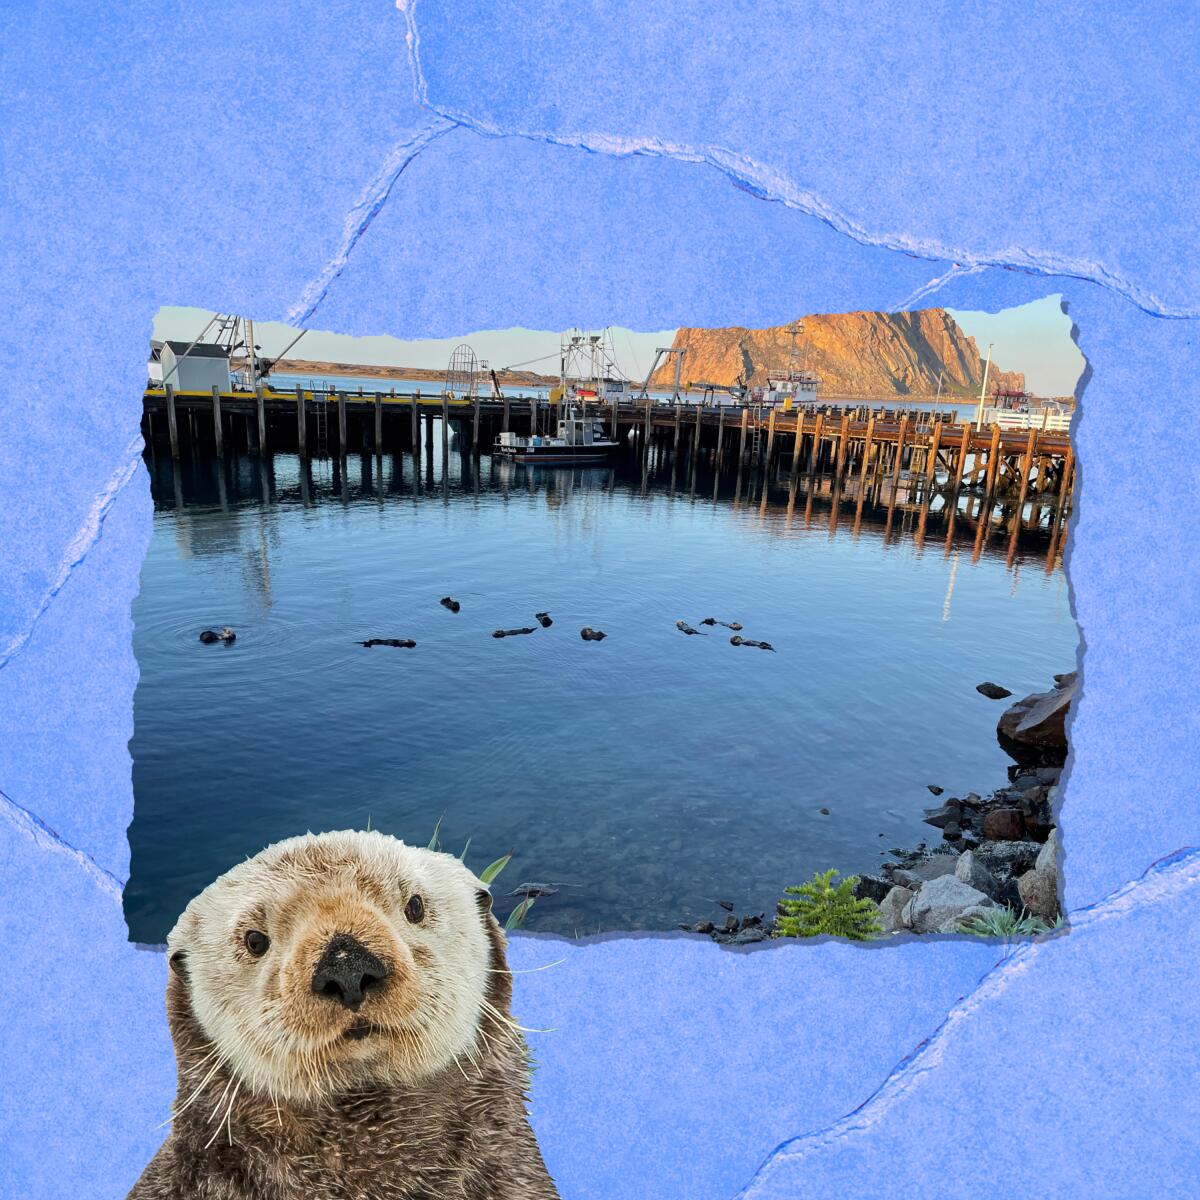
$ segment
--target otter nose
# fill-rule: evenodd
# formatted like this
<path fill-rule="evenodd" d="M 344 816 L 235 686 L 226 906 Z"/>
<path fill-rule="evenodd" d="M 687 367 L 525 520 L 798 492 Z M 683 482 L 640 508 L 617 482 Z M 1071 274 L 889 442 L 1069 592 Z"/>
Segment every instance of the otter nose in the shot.
<path fill-rule="evenodd" d="M 337 934 L 329 941 L 314 971 L 312 979 L 312 990 L 319 995 L 326 996 L 352 1010 L 357 1010 L 368 992 L 382 989 L 390 972 L 386 966 L 362 944 L 348 934 Z"/>

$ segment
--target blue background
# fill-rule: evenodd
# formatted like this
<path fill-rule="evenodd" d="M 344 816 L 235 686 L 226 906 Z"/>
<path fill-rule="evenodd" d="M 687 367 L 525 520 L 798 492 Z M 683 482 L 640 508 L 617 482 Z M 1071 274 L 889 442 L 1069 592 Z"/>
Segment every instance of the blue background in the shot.
<path fill-rule="evenodd" d="M 533 1121 L 564 1197 L 772 1198 L 825 1194 L 1123 1196 L 1194 1194 L 1200 1109 L 1197 761 L 1196 382 L 1197 9 L 1186 5 L 714 4 L 408 4 L 322 2 L 8 6 L 3 25 L 0 379 L 0 839 L 6 984 L 0 991 L 0 1193 L 30 1197 L 123 1197 L 158 1144 L 174 1087 L 161 952 L 128 945 L 119 896 L 128 866 L 133 661 L 129 614 L 151 521 L 138 429 L 146 343 L 159 305 L 184 303 L 358 334 L 444 336 L 486 327 L 769 325 L 805 312 L 934 304 L 990 310 L 1061 292 L 1091 367 L 1075 430 L 1082 469 L 1067 564 L 1086 650 L 1062 814 L 1069 933 L 1010 953 L 995 943 L 934 940 L 884 946 L 788 945 L 735 953 L 686 937 L 626 937 L 586 945 L 522 935 L 512 945 L 514 967 L 561 964 L 517 979 L 518 1016 L 536 1028 Z"/>

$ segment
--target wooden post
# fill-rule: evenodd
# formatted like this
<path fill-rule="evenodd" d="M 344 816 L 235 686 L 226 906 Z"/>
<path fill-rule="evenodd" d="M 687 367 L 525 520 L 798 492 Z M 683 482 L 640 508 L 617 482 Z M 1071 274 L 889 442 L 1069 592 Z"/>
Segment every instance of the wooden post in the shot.
<path fill-rule="evenodd" d="M 765 467 L 769 470 L 772 458 L 777 411 L 776 407 L 772 405 L 768 421 L 768 434 L 766 450 Z"/>
<path fill-rule="evenodd" d="M 932 484 L 936 476 L 936 465 L 942 428 L 942 423 L 940 417 L 934 424 L 929 445 L 925 473 L 925 482 L 927 487 Z"/>
<path fill-rule="evenodd" d="M 676 399 L 675 408 L 675 416 L 674 433 L 673 452 L 677 455 L 679 447 L 681 430 L 682 406 L 680 402 Z"/>
<path fill-rule="evenodd" d="M 906 412 L 901 418 L 895 451 L 895 459 L 893 467 L 892 479 L 893 491 L 897 482 L 900 474 L 909 417 Z"/>
<path fill-rule="evenodd" d="M 719 410 L 718 431 L 718 435 L 716 449 L 716 464 L 718 471 L 720 470 L 724 429 L 725 423 L 725 409 L 722 405 Z"/>
<path fill-rule="evenodd" d="M 860 477 L 860 481 L 865 482 L 872 445 L 875 419 L 874 411 L 872 410 L 868 418 L 867 429 L 864 442 Z"/>
<path fill-rule="evenodd" d="M 652 431 L 652 402 L 648 396 L 645 401 L 645 408 L 643 438 L 643 457 L 648 460 Z"/>
<path fill-rule="evenodd" d="M 836 462 L 835 476 L 840 479 L 842 475 L 846 457 L 847 448 L 849 415 L 843 411 L 838 434 L 838 448 Z"/>
<path fill-rule="evenodd" d="M 509 432 L 510 412 L 510 398 L 508 394 L 504 392 L 503 400 L 502 432 Z"/>
<path fill-rule="evenodd" d="M 345 457 L 347 436 L 346 427 L 346 393 L 340 389 L 337 393 L 338 427 L 338 457 Z"/>
<path fill-rule="evenodd" d="M 477 393 L 474 398 L 473 426 L 472 433 L 472 450 L 477 452 L 479 441 L 480 411 L 481 404 L 480 399 Z"/>
<path fill-rule="evenodd" d="M 702 404 L 697 403 L 696 408 L 695 426 L 692 451 L 693 457 L 697 454 L 700 446 L 701 428 Z"/>
<path fill-rule="evenodd" d="M 973 428 L 970 420 L 963 422 L 961 439 L 953 490 L 955 495 L 959 492 L 966 467 L 966 462 L 970 448 L 970 442 Z"/>
<path fill-rule="evenodd" d="M 998 452 L 1001 430 L 999 423 L 994 423 L 992 427 L 992 435 L 989 447 L 985 491 L 985 496 L 990 498 L 993 492 L 998 472 L 999 458 Z"/>
<path fill-rule="evenodd" d="M 804 418 L 801 410 L 797 407 L 795 418 L 795 426 L 794 441 L 790 472 L 793 478 L 797 476 L 802 447 Z"/>
<path fill-rule="evenodd" d="M 260 383 L 255 387 L 258 442 L 258 449 L 260 454 L 265 454 L 267 446 L 267 433 L 265 409 L 264 389 Z"/>
<path fill-rule="evenodd" d="M 302 460 L 307 456 L 306 421 L 305 396 L 303 387 L 298 385 L 295 390 L 296 394 L 297 434 L 298 453 Z"/>
<path fill-rule="evenodd" d="M 618 440 L 618 435 L 619 399 L 615 396 L 612 400 L 610 438 L 614 441 Z"/>
<path fill-rule="evenodd" d="M 448 456 L 449 446 L 449 419 L 448 394 L 443 390 L 442 397 L 442 411 L 441 432 L 442 454 L 444 459 Z"/>
<path fill-rule="evenodd" d="M 411 449 L 414 454 L 418 452 L 420 444 L 419 417 L 419 394 L 414 394 L 410 400 L 411 440 Z"/>
<path fill-rule="evenodd" d="M 1057 512 L 1061 514 L 1065 500 L 1069 497 L 1071 478 L 1074 467 L 1073 452 L 1069 442 L 1064 456 L 1061 476 L 1057 500 Z"/>
<path fill-rule="evenodd" d="M 173 385 L 167 384 L 165 388 L 170 445 L 172 458 L 177 461 L 180 457 L 177 417 L 174 389 Z"/>
<path fill-rule="evenodd" d="M 748 427 L 749 413 L 749 407 L 743 407 L 742 411 L 741 420 L 739 450 L 739 463 L 744 464 L 746 460 L 746 443 Z"/>
<path fill-rule="evenodd" d="M 810 454 L 808 471 L 810 475 L 816 472 L 821 451 L 821 442 L 824 418 L 824 412 L 818 412 L 816 417 L 815 426 Z"/>
<path fill-rule="evenodd" d="M 223 426 L 221 406 L 221 393 L 218 385 L 214 384 L 212 388 L 212 398 L 215 444 L 215 450 L 217 457 L 223 457 Z"/>
<path fill-rule="evenodd" d="M 377 455 L 382 454 L 383 443 L 382 428 L 382 419 L 383 407 L 382 394 L 376 390 L 374 397 L 374 450 Z"/>
<path fill-rule="evenodd" d="M 1027 442 L 1026 448 L 1020 462 L 1020 480 L 1019 491 L 1016 508 L 1015 525 L 1018 529 L 1021 521 L 1021 515 L 1029 483 L 1029 477 L 1032 466 L 1037 437 L 1037 428 L 1031 428 Z"/>
<path fill-rule="evenodd" d="M 536 395 L 531 398 L 530 405 L 530 416 L 531 424 L 530 428 L 531 436 L 537 436 L 538 403 Z"/>

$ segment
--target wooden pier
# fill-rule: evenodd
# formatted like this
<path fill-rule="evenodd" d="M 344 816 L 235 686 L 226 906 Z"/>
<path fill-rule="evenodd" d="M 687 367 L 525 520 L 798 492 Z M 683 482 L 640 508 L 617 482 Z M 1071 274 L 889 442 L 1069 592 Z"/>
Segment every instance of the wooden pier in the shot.
<path fill-rule="evenodd" d="M 916 481 L 933 491 L 980 490 L 984 497 L 1022 504 L 1035 497 L 1068 507 L 1076 466 L 1066 431 L 991 425 L 979 427 L 949 411 L 931 411 L 894 404 L 853 403 L 797 409 L 667 402 L 649 399 L 615 405 L 593 404 L 586 410 L 645 460 L 653 446 L 676 457 L 710 455 L 718 468 L 734 460 L 738 466 L 772 471 L 784 466 L 790 474 L 830 474 L 836 479 Z M 176 393 L 169 387 L 145 392 L 143 432 L 148 444 L 164 446 L 176 460 L 182 453 L 291 452 L 320 458 L 403 450 L 432 454 L 435 421 L 439 422 L 443 458 L 449 453 L 451 430 L 456 425 L 459 450 L 486 454 L 499 431 L 553 430 L 559 407 L 535 396 L 458 397 L 440 392 L 261 390 L 253 392 Z"/>

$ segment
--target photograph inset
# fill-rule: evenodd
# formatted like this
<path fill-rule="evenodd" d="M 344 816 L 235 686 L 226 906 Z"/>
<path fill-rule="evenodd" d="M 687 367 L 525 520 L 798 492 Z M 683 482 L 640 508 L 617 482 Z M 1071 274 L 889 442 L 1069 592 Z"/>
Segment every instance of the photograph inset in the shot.
<path fill-rule="evenodd" d="M 448 850 L 490 881 L 502 925 L 572 937 L 633 930 L 690 931 L 733 944 L 828 934 L 866 940 L 907 933 L 1009 936 L 1047 932 L 1059 922 L 1057 799 L 1079 642 L 1062 565 L 1076 469 L 1068 432 L 1083 364 L 1060 300 L 1054 297 L 996 314 L 928 310 L 809 315 L 773 329 L 490 331 L 439 341 L 353 338 L 189 309 L 162 309 L 151 346 L 143 425 L 155 520 L 133 622 L 140 677 L 135 703 L 132 871 L 124 900 L 132 940 L 161 944 L 190 900 L 221 874 L 275 841 L 308 831 L 380 829 L 414 846 Z"/>

